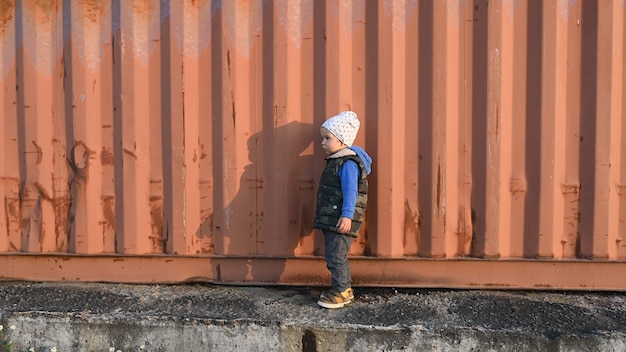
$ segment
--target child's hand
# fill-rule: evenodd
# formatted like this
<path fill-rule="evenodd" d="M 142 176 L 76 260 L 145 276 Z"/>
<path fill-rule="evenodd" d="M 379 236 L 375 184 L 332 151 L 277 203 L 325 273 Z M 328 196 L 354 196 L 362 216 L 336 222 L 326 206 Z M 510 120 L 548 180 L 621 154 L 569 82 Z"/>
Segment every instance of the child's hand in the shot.
<path fill-rule="evenodd" d="M 338 222 L 337 225 L 337 232 L 343 234 L 347 233 L 351 230 L 351 226 L 352 220 L 349 218 L 345 217 L 341 217 Z"/>

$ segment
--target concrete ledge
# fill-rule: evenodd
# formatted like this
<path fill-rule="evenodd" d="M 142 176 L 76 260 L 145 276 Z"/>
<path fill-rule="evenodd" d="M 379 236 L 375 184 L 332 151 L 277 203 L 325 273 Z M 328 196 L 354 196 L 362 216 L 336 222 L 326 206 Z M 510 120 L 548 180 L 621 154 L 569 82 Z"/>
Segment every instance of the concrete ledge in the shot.
<path fill-rule="evenodd" d="M 238 287 L 197 284 L 179 285 L 139 285 L 68 283 L 34 283 L 15 282 L 0 284 L 0 321 L 4 328 L 0 336 L 13 343 L 14 351 L 54 351 L 121 351 L 441 351 L 626 351 L 626 294 L 614 293 L 442 290 L 375 288 L 356 288 L 356 303 L 339 310 L 325 310 L 314 304 L 321 289 L 297 287 Z"/>

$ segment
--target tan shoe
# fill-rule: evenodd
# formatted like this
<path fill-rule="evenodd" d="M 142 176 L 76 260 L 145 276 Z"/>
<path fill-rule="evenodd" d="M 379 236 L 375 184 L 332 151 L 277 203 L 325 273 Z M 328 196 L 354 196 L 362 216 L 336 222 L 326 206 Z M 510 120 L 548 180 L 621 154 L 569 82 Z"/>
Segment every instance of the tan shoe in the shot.
<path fill-rule="evenodd" d="M 353 292 L 351 288 L 350 288 L 342 292 L 340 292 L 333 290 L 327 291 L 321 295 L 317 303 L 319 305 L 322 307 L 332 309 L 341 308 L 352 303 L 353 298 L 354 300 Z"/>

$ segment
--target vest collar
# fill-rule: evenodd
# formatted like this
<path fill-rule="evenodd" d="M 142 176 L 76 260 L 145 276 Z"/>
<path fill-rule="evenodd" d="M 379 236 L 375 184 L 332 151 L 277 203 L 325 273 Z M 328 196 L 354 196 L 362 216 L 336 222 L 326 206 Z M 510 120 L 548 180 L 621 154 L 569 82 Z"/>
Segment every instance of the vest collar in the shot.
<path fill-rule="evenodd" d="M 349 156 L 357 155 L 355 151 L 349 148 L 343 148 L 335 153 L 328 156 L 326 159 L 333 159 Z"/>

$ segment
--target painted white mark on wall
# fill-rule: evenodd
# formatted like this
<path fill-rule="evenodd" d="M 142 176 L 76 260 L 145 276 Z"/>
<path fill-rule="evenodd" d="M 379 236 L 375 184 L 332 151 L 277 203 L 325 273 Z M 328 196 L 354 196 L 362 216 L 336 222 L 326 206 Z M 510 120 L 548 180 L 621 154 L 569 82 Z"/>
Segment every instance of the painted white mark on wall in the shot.
<path fill-rule="evenodd" d="M 211 26 L 214 13 L 211 0 L 200 0 L 199 1 L 191 2 L 186 1 L 175 4 L 177 5 L 169 8 L 169 17 L 171 25 L 171 30 L 174 41 L 178 49 L 180 49 L 186 57 L 197 58 L 200 54 L 210 43 L 212 30 Z"/>
<path fill-rule="evenodd" d="M 569 14 L 573 6 L 574 6 L 580 1 L 578 0 L 559 0 L 557 6 L 562 20 L 567 21 L 569 17 Z"/>
<path fill-rule="evenodd" d="M 392 24 L 393 30 L 402 32 L 403 33 L 406 31 L 407 23 L 411 17 L 416 11 L 417 7 L 417 0 L 385 0 L 383 5 L 386 16 L 392 19 Z"/>
<path fill-rule="evenodd" d="M 110 0 L 104 0 L 97 2 L 86 3 L 79 0 L 72 0 L 72 27 L 71 34 L 76 53 L 82 65 L 89 70 L 93 72 L 99 69 L 103 58 L 103 50 L 104 44 L 110 41 L 112 25 L 111 6 Z"/>
<path fill-rule="evenodd" d="M 343 1 L 339 0 L 330 2 L 330 13 L 340 24 L 340 26 L 343 31 L 344 38 L 349 39 L 353 36 L 352 35 L 355 21 L 365 23 L 365 16 L 366 0 Z"/>
<path fill-rule="evenodd" d="M 509 19 L 513 19 L 515 15 L 515 13 L 520 5 L 522 1 L 520 0 L 501 0 L 502 2 L 504 13 Z"/>
<path fill-rule="evenodd" d="M 276 0 L 274 4 L 276 11 L 277 21 L 280 26 L 286 33 L 286 35 L 297 49 L 301 48 L 303 38 L 307 30 L 312 23 L 313 17 L 313 1 L 311 0 L 294 1 L 286 0 Z"/>
<path fill-rule="evenodd" d="M 160 27 L 161 22 L 159 0 L 132 1 L 132 6 L 121 6 L 121 17 L 122 45 L 125 49 L 130 49 L 135 59 L 141 65 L 147 65 L 148 62 L 161 38 Z M 128 55 L 127 51 L 123 49 L 123 55 Z"/>
<path fill-rule="evenodd" d="M 454 28 L 459 28 L 461 23 L 461 15 L 466 5 L 466 0 L 441 0 L 446 3 L 447 7 L 448 23 L 450 25 Z"/>
<path fill-rule="evenodd" d="M 33 64 L 40 74 L 50 77 L 52 74 L 52 69 L 55 63 L 61 56 L 63 48 L 62 14 L 60 2 L 52 2 L 44 3 L 34 2 L 23 8 L 23 23 L 24 29 L 22 33 L 24 38 L 23 43 L 25 55 Z"/>
<path fill-rule="evenodd" d="M 235 0 L 231 1 L 226 1 L 222 3 L 222 7 L 223 29 L 231 45 L 239 55 L 245 59 L 249 59 L 250 50 L 252 49 L 253 41 L 256 35 L 261 32 L 262 26 L 263 10 L 263 1 L 259 0 Z"/>

